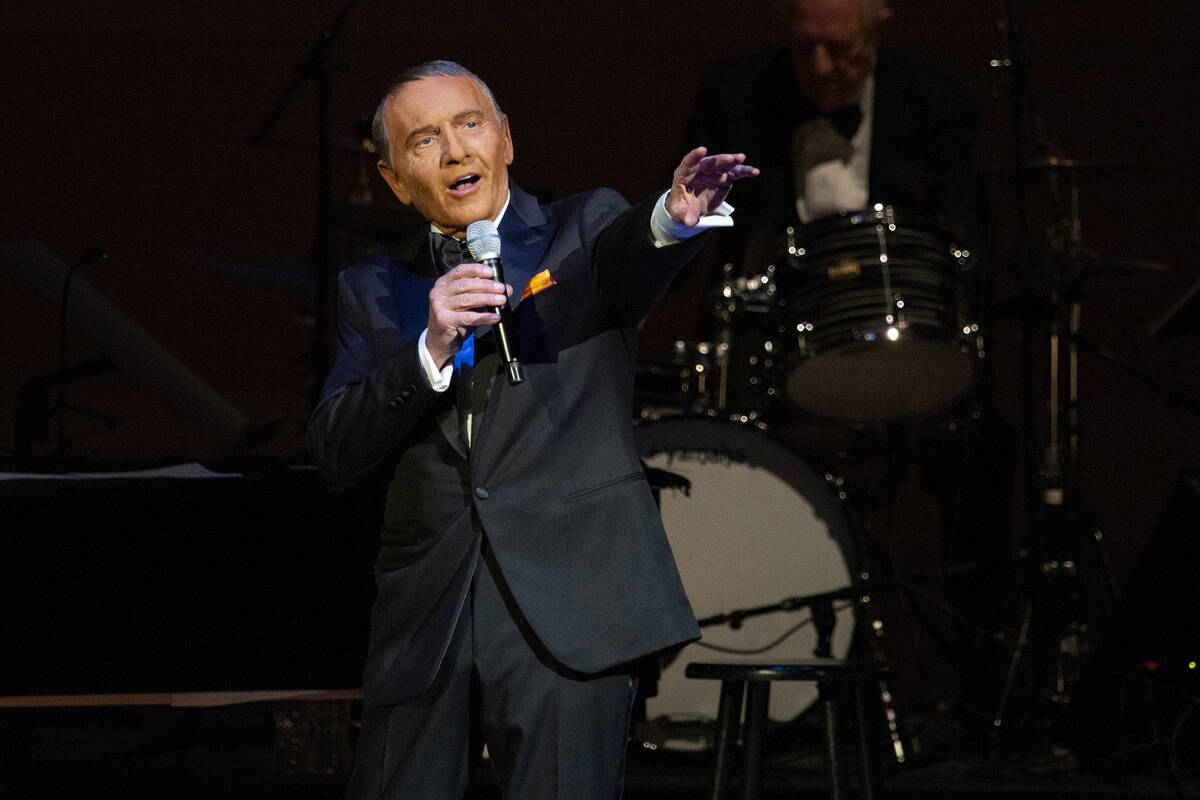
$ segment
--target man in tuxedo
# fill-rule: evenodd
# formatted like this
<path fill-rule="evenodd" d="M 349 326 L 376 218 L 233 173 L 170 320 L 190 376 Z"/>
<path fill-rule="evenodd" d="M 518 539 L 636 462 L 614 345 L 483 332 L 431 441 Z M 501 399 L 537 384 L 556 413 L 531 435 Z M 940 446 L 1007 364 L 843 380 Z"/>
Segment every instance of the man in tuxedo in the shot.
<path fill-rule="evenodd" d="M 610 190 L 597 190 L 543 206 L 508 179 L 514 153 L 509 121 L 479 77 L 453 62 L 431 62 L 406 71 L 388 90 L 374 120 L 380 172 L 401 202 L 413 205 L 431 223 L 392 261 L 354 266 L 339 275 L 338 355 L 308 429 L 312 458 L 332 481 L 349 486 L 383 469 L 389 472 L 364 685 L 363 723 L 350 798 L 461 798 L 483 742 L 507 798 L 611 798 L 619 796 L 637 660 L 699 636 L 635 449 L 631 429 L 635 326 L 698 247 L 704 227 L 732 224 L 725 198 L 734 179 L 757 174 L 741 154 L 710 156 L 700 147 L 682 158 L 667 192 L 631 207 Z M 462 252 L 461 240 L 470 222 L 489 219 L 498 226 L 506 284 Z M 498 371 L 491 334 L 504 303 L 513 306 L 509 333 L 523 364 L 523 382 L 512 384 Z"/>
<path fill-rule="evenodd" d="M 733 140 L 763 172 L 763 179 L 739 194 L 739 211 L 743 224 L 722 239 L 721 263 L 729 262 L 746 274 L 755 274 L 779 255 L 783 228 L 879 202 L 937 217 L 956 234 L 974 235 L 978 217 L 971 185 L 971 155 L 977 111 L 964 90 L 942 74 L 880 48 L 893 15 L 885 0 L 783 0 L 779 9 L 787 45 L 734 58 L 719 65 L 703 79 L 685 134 L 685 141 L 718 151 Z"/>

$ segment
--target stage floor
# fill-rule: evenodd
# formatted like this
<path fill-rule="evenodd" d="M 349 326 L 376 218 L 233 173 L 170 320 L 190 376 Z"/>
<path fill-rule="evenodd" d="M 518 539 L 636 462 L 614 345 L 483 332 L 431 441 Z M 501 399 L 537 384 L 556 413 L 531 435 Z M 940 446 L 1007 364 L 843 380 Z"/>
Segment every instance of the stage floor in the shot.
<path fill-rule="evenodd" d="M 203 709 L 133 708 L 0 709 L 0 741 L 3 757 L 0 798 L 37 800 L 80 796 L 134 800 L 138 798 L 231 798 L 329 800 L 342 797 L 349 763 L 350 736 L 340 736 L 346 711 L 341 701 L 329 701 L 314 715 L 295 703 L 259 703 Z M 960 798 L 1200 798 L 1200 764 L 1178 763 L 1172 775 L 1168 756 L 1156 763 L 1143 758 L 1125 774 L 1114 761 L 1083 767 L 1069 751 L 1044 747 L 1025 735 L 991 748 L 957 745 L 958 753 L 931 753 L 915 757 L 909 766 L 887 770 L 884 797 L 900 800 L 948 800 Z M 627 774 L 626 800 L 699 800 L 708 796 L 709 756 L 705 753 L 631 751 Z M 765 765 L 763 800 L 826 797 L 818 733 L 800 726 L 772 742 Z M 467 800 L 497 800 L 500 794 L 486 777 Z M 333 737 L 309 730 L 290 742 L 288 732 L 314 724 L 334 731 Z"/>

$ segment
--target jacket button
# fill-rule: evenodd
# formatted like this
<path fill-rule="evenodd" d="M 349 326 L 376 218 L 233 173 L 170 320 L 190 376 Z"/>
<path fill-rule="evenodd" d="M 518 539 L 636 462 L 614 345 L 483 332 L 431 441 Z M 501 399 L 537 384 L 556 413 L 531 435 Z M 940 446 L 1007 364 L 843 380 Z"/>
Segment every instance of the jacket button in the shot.
<path fill-rule="evenodd" d="M 488 499 L 489 495 L 488 491 L 483 487 L 478 487 L 474 489 L 474 493 L 477 498 L 483 500 Z"/>

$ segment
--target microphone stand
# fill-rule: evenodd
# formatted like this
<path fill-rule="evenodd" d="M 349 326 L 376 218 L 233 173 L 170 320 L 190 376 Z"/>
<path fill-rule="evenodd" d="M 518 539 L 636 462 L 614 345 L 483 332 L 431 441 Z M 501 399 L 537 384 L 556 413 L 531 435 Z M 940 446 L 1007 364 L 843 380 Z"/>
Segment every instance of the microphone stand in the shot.
<path fill-rule="evenodd" d="M 864 570 L 862 582 L 827 592 L 786 598 L 776 603 L 720 613 L 696 621 L 700 628 L 726 624 L 732 629 L 739 629 L 746 618 L 782 611 L 794 611 L 808 606 L 816 633 L 817 644 L 813 654 L 818 658 L 833 658 L 832 638 L 837 619 L 833 604 L 834 600 L 853 600 L 856 605 L 856 635 L 862 637 L 871 661 L 878 664 L 886 663 L 879 640 L 882 636 L 882 626 L 868 609 L 872 602 L 872 593 L 880 589 L 880 585 L 869 581 L 870 570 Z M 881 709 L 889 737 L 891 760 L 898 765 L 905 764 L 909 755 L 909 747 L 898 716 L 893 705 L 893 696 L 886 677 L 880 677 L 877 682 Z M 863 759 L 870 757 L 864 752 Z"/>
<path fill-rule="evenodd" d="M 816 594 L 786 598 L 776 603 L 720 613 L 696 620 L 699 627 L 727 624 L 730 628 L 736 630 L 740 628 L 745 619 L 761 615 L 783 611 L 794 611 L 806 607 L 815 607 L 841 599 L 861 600 L 870 593 L 866 587 L 850 585 L 844 588 Z M 827 654 L 822 657 L 832 657 Z"/>
<path fill-rule="evenodd" d="M 314 239 L 310 257 L 313 277 L 311 303 L 310 374 L 305 388 L 309 409 L 315 406 L 321 383 L 328 370 L 326 341 L 329 328 L 328 297 L 333 262 L 332 223 L 333 212 L 330 131 L 330 110 L 332 102 L 332 74 L 343 66 L 331 61 L 333 47 L 352 10 L 361 0 L 347 0 L 332 23 L 323 29 L 309 53 L 297 66 L 291 82 L 248 140 L 253 146 L 262 144 L 278 122 L 284 110 L 298 89 L 309 80 L 315 81 L 317 90 L 317 204 Z"/>

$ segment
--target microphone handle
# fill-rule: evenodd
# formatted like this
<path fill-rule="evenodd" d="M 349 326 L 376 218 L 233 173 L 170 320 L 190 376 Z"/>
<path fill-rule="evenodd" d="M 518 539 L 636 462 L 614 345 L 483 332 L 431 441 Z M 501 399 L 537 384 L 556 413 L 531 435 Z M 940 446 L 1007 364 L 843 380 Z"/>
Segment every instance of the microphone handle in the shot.
<path fill-rule="evenodd" d="M 512 312 L 509 305 L 505 302 L 502 306 L 491 309 L 500 315 L 501 319 L 494 327 L 494 331 L 498 351 L 505 366 L 510 385 L 517 385 L 523 381 L 523 371 L 514 341 L 510 335 L 513 331 Z M 498 257 L 483 259 L 481 263 L 493 269 L 493 278 L 500 283 L 505 283 L 504 275 L 501 261 Z"/>

